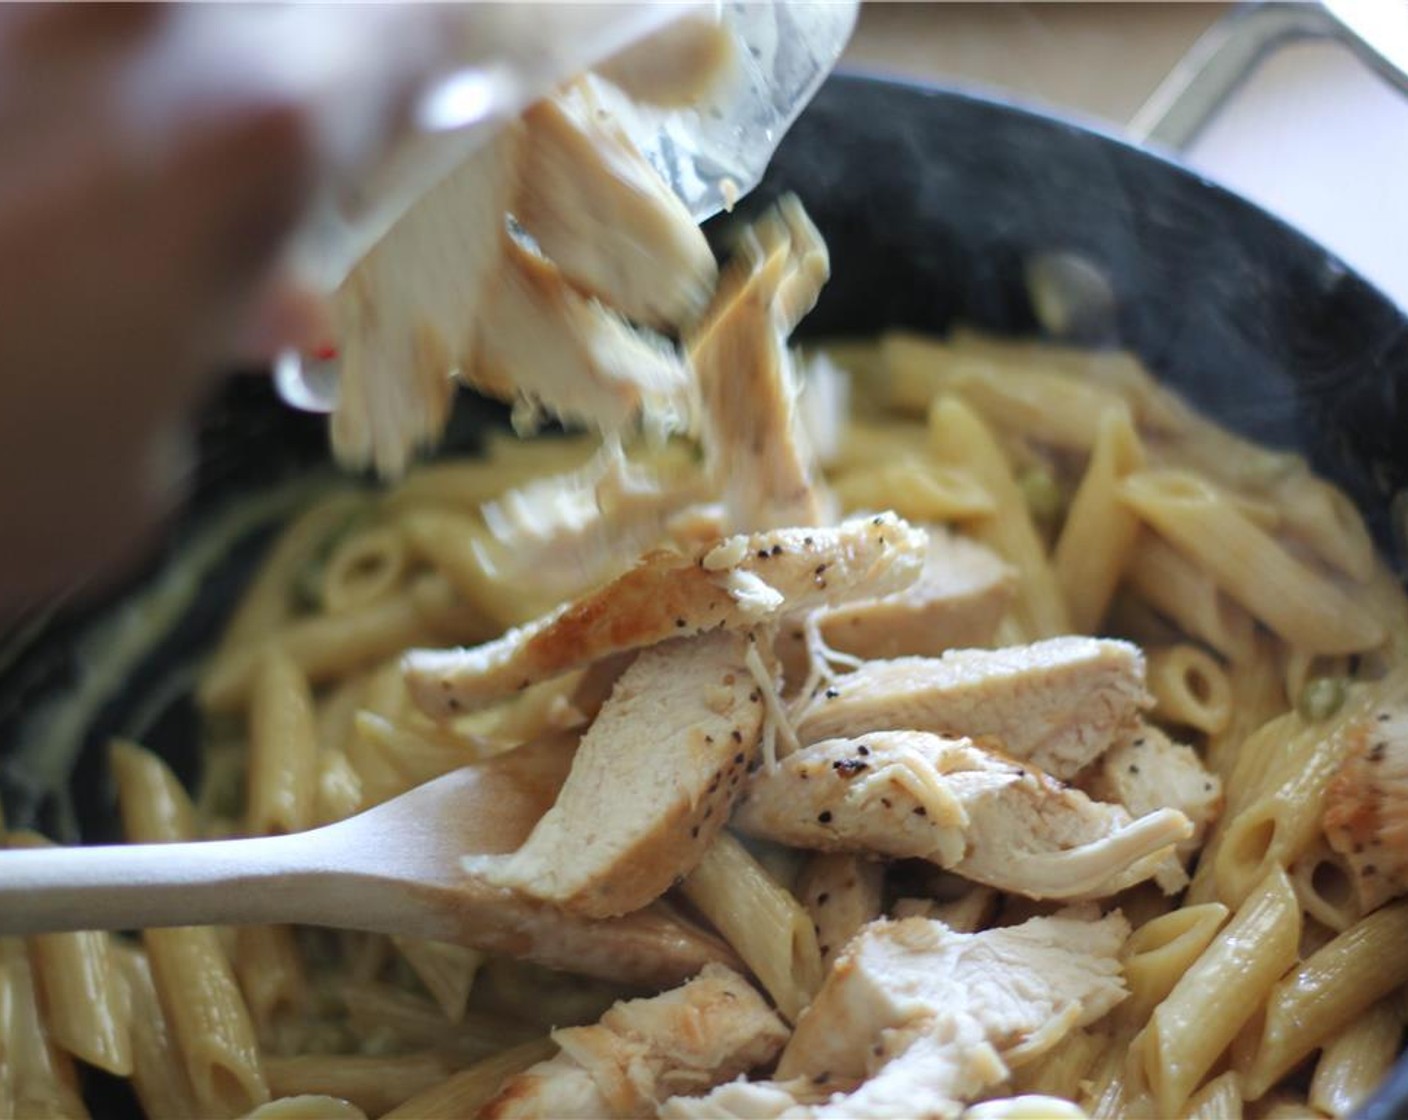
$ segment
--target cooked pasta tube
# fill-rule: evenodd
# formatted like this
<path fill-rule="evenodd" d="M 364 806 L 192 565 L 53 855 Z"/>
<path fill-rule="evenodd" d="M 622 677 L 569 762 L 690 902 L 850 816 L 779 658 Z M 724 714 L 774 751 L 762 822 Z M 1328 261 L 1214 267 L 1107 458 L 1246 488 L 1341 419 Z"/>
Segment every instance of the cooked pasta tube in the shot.
<path fill-rule="evenodd" d="M 1225 729 L 1232 716 L 1232 688 L 1226 672 L 1216 659 L 1196 646 L 1180 644 L 1146 651 L 1148 688 L 1155 701 L 1154 715 L 1162 720 L 1213 735 Z"/>
<path fill-rule="evenodd" d="M 479 519 L 455 511 L 440 509 L 415 509 L 403 514 L 401 525 L 413 550 L 435 568 L 465 600 L 479 610 L 501 630 L 530 620 L 542 613 L 550 604 L 526 593 L 524 581 L 497 572 L 490 551 L 490 534 Z"/>
<path fill-rule="evenodd" d="M 535 1026 L 497 1015 L 481 1012 L 465 1012 L 456 1022 L 450 1022 L 440 1007 L 430 999 L 388 984 L 373 981 L 355 982 L 349 980 L 338 984 L 337 988 L 347 1012 L 347 1025 L 362 1042 L 366 1053 L 436 1050 L 445 1052 L 459 1062 L 476 1061 L 534 1037 L 541 1032 Z M 383 1041 L 390 1049 L 382 1049 Z"/>
<path fill-rule="evenodd" d="M 1380 683 L 1352 688 L 1337 716 L 1328 721 L 1307 723 L 1297 718 L 1298 731 L 1277 751 L 1274 765 L 1263 775 L 1255 798 L 1243 798 L 1235 770 L 1232 787 L 1239 792 L 1234 816 L 1231 806 L 1213 863 L 1219 898 L 1234 906 L 1271 866 L 1290 866 L 1310 849 L 1321 832 L 1321 821 L 1328 787 L 1354 745 L 1372 733 L 1376 724 L 1371 715 L 1374 705 L 1401 699 L 1408 688 L 1408 672 L 1400 671 Z"/>
<path fill-rule="evenodd" d="M 1228 918 L 1228 908 L 1217 903 L 1182 907 L 1152 919 L 1136 929 L 1121 951 L 1125 979 L 1130 995 L 1116 1010 L 1115 1019 L 1132 1030 L 1142 1027 L 1157 1006 L 1166 999 L 1186 972 L 1200 958 Z"/>
<path fill-rule="evenodd" d="M 1162 1115 L 1181 1115 L 1185 1104 L 1246 1021 L 1266 999 L 1277 979 L 1295 962 L 1301 927 L 1300 909 L 1288 879 L 1279 868 L 1272 871 L 1252 893 L 1154 1011 L 1142 1035 L 1142 1069 Z"/>
<path fill-rule="evenodd" d="M 22 941 L 15 939 L 0 939 L 0 959 L 4 964 L 5 987 L 0 1008 L 5 1017 L 0 1023 L 0 1036 L 16 1117 L 51 1117 L 57 1120 L 86 1120 L 88 1114 L 80 1093 L 74 1064 L 68 1053 L 57 1046 L 50 1037 L 43 1020 L 35 978 Z"/>
<path fill-rule="evenodd" d="M 256 669 L 251 691 L 246 829 L 253 837 L 305 831 L 315 823 L 318 788 L 318 746 L 313 697 L 307 678 L 283 649 L 271 644 Z"/>
<path fill-rule="evenodd" d="M 343 750 L 328 748 L 319 751 L 317 793 L 315 804 L 315 824 L 320 825 L 332 823 L 353 816 L 364 807 L 364 797 L 360 778 Z"/>
<path fill-rule="evenodd" d="M 382 1057 L 358 1055 L 305 1055 L 287 1058 L 269 1057 L 264 1060 L 271 1090 L 277 1096 L 321 1095 L 348 1101 L 370 1115 L 378 1117 L 450 1076 L 451 1070 L 444 1057 L 434 1053 L 414 1053 Z"/>
<path fill-rule="evenodd" d="M 278 1018 L 294 1014 L 306 1006 L 310 993 L 302 959 L 291 929 L 286 926 L 244 926 L 236 929 L 234 959 L 235 972 L 258 1037 L 265 1040 L 271 1036 Z"/>
<path fill-rule="evenodd" d="M 929 425 L 935 453 L 942 462 L 967 469 L 996 504 L 996 513 L 973 527 L 973 537 L 993 548 L 1018 569 L 1019 581 L 1012 613 L 1031 641 L 1070 632 L 1070 623 L 1061 589 L 1024 500 L 1003 453 L 986 424 L 965 404 L 953 397 L 939 397 L 929 412 Z"/>
<path fill-rule="evenodd" d="M 1126 566 L 1126 582 L 1136 595 L 1188 635 L 1205 643 L 1236 665 L 1253 655 L 1256 625 L 1245 609 L 1226 596 L 1206 570 L 1185 557 L 1153 533 L 1146 531 L 1138 535 Z"/>
<path fill-rule="evenodd" d="M 1308 1096 L 1309 1103 L 1320 1111 L 1338 1119 L 1352 1116 L 1385 1080 L 1401 1052 L 1404 1029 L 1403 1007 L 1397 993 L 1380 1001 L 1351 1022 L 1324 1046 L 1316 1065 Z"/>
<path fill-rule="evenodd" d="M 419 507 L 443 507 L 473 514 L 485 503 L 499 497 L 507 490 L 544 475 L 579 469 L 588 463 L 600 447 L 597 440 L 585 436 L 531 440 L 491 440 L 483 456 L 472 459 L 418 465 L 385 496 L 384 505 L 390 512 Z"/>
<path fill-rule="evenodd" d="M 405 937 L 393 937 L 392 941 L 450 1022 L 457 1023 L 463 1019 L 469 995 L 476 976 L 485 958 L 483 953 L 465 946 Z"/>
<path fill-rule="evenodd" d="M 1385 640 L 1384 626 L 1336 584 L 1300 562 L 1272 537 L 1254 524 L 1217 489 L 1198 476 L 1186 471 L 1149 471 L 1132 475 L 1120 485 L 1121 497 L 1162 536 L 1209 572 L 1216 584 L 1274 632 L 1293 645 L 1322 653 L 1350 653 L 1373 649 Z"/>
<path fill-rule="evenodd" d="M 1233 660 L 1227 670 L 1231 699 L 1231 714 L 1224 729 L 1208 737 L 1204 754 L 1207 765 L 1226 780 L 1230 778 L 1233 767 L 1249 737 L 1269 720 L 1286 711 L 1288 705 L 1269 638 L 1253 638 L 1245 656 Z"/>
<path fill-rule="evenodd" d="M 1065 599 L 1074 631 L 1095 634 L 1107 610 L 1139 534 L 1139 520 L 1119 499 L 1115 488 L 1121 479 L 1144 466 L 1145 454 L 1127 407 L 1121 403 L 1099 416 L 1095 442 L 1086 471 L 1073 498 L 1051 560 Z"/>
<path fill-rule="evenodd" d="M 495 625 L 460 602 L 451 586 L 439 575 L 423 575 L 395 595 L 365 607 L 339 615 L 317 615 L 299 619 L 272 633 L 269 641 L 279 644 L 313 684 L 321 684 L 374 664 L 411 647 L 449 642 L 475 643 L 496 634 Z M 233 711 L 246 703 L 263 650 L 245 645 L 233 650 L 229 657 L 215 661 L 198 686 L 197 695 L 202 708 L 212 711 Z"/>
<path fill-rule="evenodd" d="M 420 1092 L 384 1116 L 382 1120 L 459 1120 L 471 1116 L 494 1096 L 508 1079 L 551 1057 L 558 1048 L 546 1037 L 519 1045 L 481 1061 Z"/>
<path fill-rule="evenodd" d="M 1321 561 L 1356 581 L 1363 582 L 1371 578 L 1377 561 L 1374 542 L 1357 507 L 1341 490 L 1305 470 L 1291 473 L 1275 490 L 1277 504 L 1282 513 L 1284 529 L 1288 535 L 1306 544 Z"/>
<path fill-rule="evenodd" d="M 233 651 L 250 640 L 263 641 L 267 635 L 287 622 L 293 610 L 294 587 L 302 570 L 314 561 L 333 535 L 369 506 L 368 496 L 352 491 L 344 491 L 331 495 L 300 514 L 284 529 L 263 561 L 225 630 L 212 663 L 212 673 L 231 656 Z"/>
<path fill-rule="evenodd" d="M 958 394 L 988 421 L 1042 443 L 1069 450 L 1087 451 L 1096 440 L 1100 417 L 1107 409 L 1121 407 L 1120 395 L 1099 385 L 1029 366 L 993 362 L 983 353 L 900 332 L 890 332 L 881 342 L 887 404 L 897 411 L 922 413 L 938 395 Z"/>
<path fill-rule="evenodd" d="M 209 1115 L 238 1116 L 269 1099 L 249 1012 L 215 930 L 207 926 L 145 930 L 143 936 L 153 980 L 171 1032 L 178 1042 L 198 1106 Z M 195 838 L 193 807 L 175 776 L 158 757 L 132 744 L 116 743 L 110 753 L 127 840 L 142 843 L 178 842 Z"/>
<path fill-rule="evenodd" d="M 1342 855 L 1336 852 L 1320 837 L 1288 870 L 1298 898 L 1307 915 L 1334 932 L 1343 932 L 1364 915 L 1353 886 L 1353 872 Z"/>
<path fill-rule="evenodd" d="M 823 976 L 820 950 L 810 916 L 793 895 L 778 884 L 731 834 L 724 832 L 717 837 L 695 869 L 684 879 L 681 889 L 692 904 L 725 937 L 756 976 L 784 1015 L 793 1023 L 820 987 Z"/>
<path fill-rule="evenodd" d="M 247 1114 L 243 1120 L 366 1120 L 366 1113 L 347 1101 L 324 1095 L 301 1095 L 272 1100 Z"/>
<path fill-rule="evenodd" d="M 146 955 L 134 946 L 120 946 L 115 949 L 116 964 L 125 986 L 132 1026 L 133 1065 L 132 1084 L 148 1120 L 184 1120 L 197 1114 L 197 1104 L 179 1049 L 157 995 Z"/>
<path fill-rule="evenodd" d="M 1263 1097 L 1295 1065 L 1376 1003 L 1385 993 L 1408 982 L 1408 902 L 1396 902 L 1370 914 L 1302 962 L 1274 986 L 1268 998 L 1265 1021 L 1253 1059 L 1244 1071 L 1248 1099 Z"/>
<path fill-rule="evenodd" d="M 832 490 L 845 513 L 890 509 L 905 519 L 918 523 L 964 522 L 992 515 L 997 507 L 991 496 L 968 474 L 959 468 L 915 458 L 902 458 L 860 466 L 840 473 L 832 480 Z"/>
<path fill-rule="evenodd" d="M 32 974 L 44 1012 L 46 1029 L 57 1044 L 73 1056 L 110 1073 L 127 1077 L 133 1069 L 129 1014 L 112 958 L 110 939 L 106 933 L 91 931 L 34 935 L 26 939 Z M 4 837 L 9 848 L 39 848 L 53 846 L 46 838 L 30 832 L 13 832 Z"/>
<path fill-rule="evenodd" d="M 1208 1081 L 1189 1101 L 1184 1116 L 1189 1120 L 1241 1120 L 1243 1113 L 1243 1101 L 1239 1075 L 1233 1071 L 1228 1071 Z"/>
<path fill-rule="evenodd" d="M 1074 1100 L 1078 1098 L 1083 1083 L 1109 1045 L 1107 1036 L 1090 1029 L 1074 1030 L 1042 1058 L 1016 1072 L 1013 1082 L 1014 1090 L 1024 1094 L 1038 1094 Z"/>
<path fill-rule="evenodd" d="M 336 544 L 323 566 L 321 581 L 321 604 L 326 613 L 336 614 L 364 607 L 395 592 L 408 571 L 409 556 L 405 540 L 398 526 L 391 524 L 373 524 L 350 533 Z"/>

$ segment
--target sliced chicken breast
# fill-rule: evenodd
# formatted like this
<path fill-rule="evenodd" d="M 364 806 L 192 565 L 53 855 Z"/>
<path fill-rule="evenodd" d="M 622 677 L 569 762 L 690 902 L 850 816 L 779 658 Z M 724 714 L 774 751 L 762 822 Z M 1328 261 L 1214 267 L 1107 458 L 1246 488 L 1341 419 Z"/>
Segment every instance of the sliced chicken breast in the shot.
<path fill-rule="evenodd" d="M 1193 747 L 1177 743 L 1157 727 L 1145 724 L 1129 742 L 1118 745 L 1104 755 L 1086 787 L 1093 797 L 1122 805 L 1138 818 L 1161 809 L 1176 809 L 1192 823 L 1192 834 L 1178 845 L 1175 856 L 1155 877 L 1166 893 L 1172 893 L 1187 885 L 1185 865 L 1201 847 L 1205 835 L 1223 808 L 1222 779 L 1207 769 Z"/>
<path fill-rule="evenodd" d="M 1015 571 L 988 548 L 941 527 L 927 527 L 928 545 L 921 574 L 909 588 L 889 596 L 857 601 L 821 612 L 817 620 L 823 640 L 834 651 L 869 660 L 916 656 L 936 656 L 950 649 L 980 647 L 990 644 L 1015 591 Z M 804 680 L 808 670 L 806 634 L 799 625 L 787 625 L 780 633 L 777 647 L 790 681 Z"/>
<path fill-rule="evenodd" d="M 666 1117 L 890 1118 L 895 1116 L 951 1119 L 962 1114 L 964 1106 L 1008 1077 L 1010 1070 L 1046 1053 L 1073 1030 L 1099 1020 L 1125 996 L 1117 956 L 1130 928 L 1117 912 L 1101 918 L 1069 911 L 1013 926 L 971 934 L 953 933 L 940 923 L 917 918 L 874 923 L 852 941 L 800 1022 L 777 1067 L 777 1081 L 753 1086 L 726 1084 L 699 1101 L 669 1100 L 660 1111 Z M 864 1080 L 854 1092 L 834 1094 L 820 1103 L 808 1092 L 794 1095 L 807 1081 Z"/>
<path fill-rule="evenodd" d="M 1351 737 L 1348 753 L 1328 792 L 1323 818 L 1323 829 L 1330 846 L 1344 858 L 1354 874 L 1354 886 L 1361 908 L 1367 912 L 1408 891 L 1408 710 L 1393 704 L 1347 726 L 1343 733 Z"/>
<path fill-rule="evenodd" d="M 811 856 L 803 870 L 797 888 L 797 896 L 812 918 L 824 967 L 828 966 L 852 938 L 864 927 L 883 914 L 884 868 L 882 864 L 847 853 L 818 853 Z"/>
<path fill-rule="evenodd" d="M 617 1003 L 595 1025 L 554 1031 L 552 1038 L 562 1047 L 561 1053 L 510 1079 L 477 1115 L 482 1120 L 652 1117 L 661 1101 L 673 1096 L 698 1093 L 774 1059 L 787 1039 L 787 1028 L 747 980 L 723 966 L 709 965 L 693 980 L 660 996 Z"/>
<path fill-rule="evenodd" d="M 429 715 L 445 718 L 483 705 L 532 684 L 610 656 L 672 638 L 720 629 L 743 630 L 773 623 L 784 615 L 903 589 L 919 575 L 926 541 L 923 533 L 890 514 L 846 522 L 834 528 L 786 529 L 733 537 L 691 556 L 665 551 L 650 552 L 628 573 L 543 618 L 474 649 L 413 651 L 404 659 L 407 682 L 415 702 Z"/>
<path fill-rule="evenodd" d="M 1018 761 L 1028 761 L 1057 778 L 1068 779 L 1113 746 L 1130 738 L 1139 724 L 1140 711 L 1152 703 L 1144 687 L 1144 659 L 1140 650 L 1128 642 L 1082 637 L 1062 637 L 996 650 L 953 650 L 939 658 L 913 657 L 871 662 L 837 679 L 812 698 L 797 720 L 796 732 L 803 743 L 882 730 L 911 729 L 983 739 Z"/>
<path fill-rule="evenodd" d="M 520 184 L 524 150 L 523 129 L 509 127 L 422 198 L 353 269 L 333 298 L 340 360 L 339 398 L 331 423 L 332 444 L 339 461 L 354 468 L 372 467 L 387 477 L 402 473 L 415 450 L 439 439 L 448 418 L 455 388 L 454 373 L 473 362 L 482 304 L 501 268 L 504 215 Z"/>
<path fill-rule="evenodd" d="M 813 305 L 830 271 L 826 246 L 796 197 L 788 196 L 743 235 L 702 325 L 686 342 L 698 382 L 707 470 L 716 490 L 723 496 L 732 531 L 754 531 L 780 525 L 816 525 L 826 520 L 820 472 L 806 439 L 797 410 L 798 382 L 786 344 L 786 336 Z"/>
<path fill-rule="evenodd" d="M 734 824 L 744 832 L 796 847 L 857 852 L 894 858 L 923 858 L 976 882 L 1038 898 L 1087 898 L 1108 895 L 1149 877 L 1192 828 L 1186 818 L 1172 810 L 1159 810 L 1133 822 L 1123 807 L 1095 801 L 1034 767 L 1001 757 L 966 740 L 951 740 L 923 732 L 881 732 L 858 739 L 827 740 L 784 759 L 776 769 L 755 774 L 740 801 Z"/>
<path fill-rule="evenodd" d="M 717 280 L 717 266 L 706 240 L 687 209 L 611 117 L 602 111 L 590 83 L 577 82 L 532 107 L 525 115 L 526 139 L 523 170 L 513 214 L 572 283 L 640 324 L 670 329 L 690 322 L 704 311 Z"/>
<path fill-rule="evenodd" d="M 500 267 L 481 307 L 474 361 L 461 368 L 461 377 L 483 393 L 524 405 L 530 419 L 543 415 L 609 432 L 622 431 L 643 411 L 688 411 L 689 375 L 679 354 L 666 344 L 646 339 L 615 313 L 571 288 L 554 263 L 524 247 L 505 230 L 501 232 Z"/>
<path fill-rule="evenodd" d="M 643 652 L 624 673 L 581 742 L 558 798 L 517 851 L 509 855 L 467 857 L 465 867 L 477 879 L 588 917 L 615 917 L 644 907 L 693 869 L 725 822 L 760 743 L 764 711 L 759 686 L 744 664 L 748 642 L 743 634 L 722 632 L 663 643 Z"/>

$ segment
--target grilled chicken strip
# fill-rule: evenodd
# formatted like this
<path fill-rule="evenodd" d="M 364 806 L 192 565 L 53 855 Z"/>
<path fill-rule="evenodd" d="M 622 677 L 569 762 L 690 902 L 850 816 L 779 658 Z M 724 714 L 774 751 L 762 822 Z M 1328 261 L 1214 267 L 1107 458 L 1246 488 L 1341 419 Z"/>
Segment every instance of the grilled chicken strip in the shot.
<path fill-rule="evenodd" d="M 1223 803 L 1222 779 L 1207 769 L 1193 748 L 1176 742 L 1157 727 L 1145 724 L 1129 742 L 1114 747 L 1101 758 L 1090 781 L 1084 784 L 1092 797 L 1121 804 L 1138 818 L 1165 808 L 1179 811 L 1192 823 L 1192 834 L 1178 845 L 1174 856 L 1155 877 L 1166 893 L 1173 893 L 1187 884 L 1184 866 L 1200 848 L 1206 833 L 1221 811 Z"/>
<path fill-rule="evenodd" d="M 745 630 L 772 623 L 784 615 L 903 589 L 919 574 L 926 541 L 923 534 L 891 514 L 845 522 L 835 528 L 785 529 L 734 537 L 689 556 L 663 550 L 647 554 L 630 572 L 535 622 L 510 631 L 498 639 L 473 649 L 412 651 L 404 661 L 407 682 L 415 702 L 429 715 L 445 718 L 613 654 L 716 629 Z"/>
<path fill-rule="evenodd" d="M 1345 858 L 1354 875 L 1354 888 L 1361 908 L 1366 913 L 1408 891 L 1408 709 L 1394 703 L 1347 727 L 1343 733 L 1350 737 L 1348 753 L 1328 791 L 1323 820 L 1324 833 L 1331 847 Z"/>
<path fill-rule="evenodd" d="M 609 432 L 622 431 L 641 411 L 686 410 L 690 377 L 680 357 L 670 347 L 647 340 L 616 314 L 570 287 L 554 263 L 526 248 L 502 230 L 501 265 L 483 305 L 477 333 L 478 345 L 473 363 L 463 367 L 462 377 L 480 391 L 507 401 L 520 401 L 536 412 Z"/>
<path fill-rule="evenodd" d="M 1152 875 L 1172 846 L 1192 832 L 1188 820 L 1173 810 L 1160 810 L 1133 822 L 1123 807 L 1095 801 L 1029 765 L 1011 761 L 964 740 L 949 740 L 925 732 L 880 732 L 857 739 L 830 740 L 809 747 L 751 778 L 733 821 L 741 831 L 795 847 L 868 853 L 893 858 L 923 858 L 976 882 L 1038 898 L 1096 897 L 1110 894 Z"/>
<path fill-rule="evenodd" d="M 774 1059 L 787 1039 L 788 1030 L 748 981 L 723 966 L 709 965 L 695 978 L 679 988 L 651 998 L 618 1003 L 605 1013 L 598 1024 L 555 1031 L 552 1036 L 562 1052 L 509 1080 L 478 1114 L 479 1120 L 507 1120 L 550 1117 L 554 1120 L 653 1117 L 660 1102 L 673 1095 L 698 1093 Z"/>
<path fill-rule="evenodd" d="M 1126 642 L 1082 637 L 1063 637 L 997 650 L 954 650 L 938 658 L 902 658 L 872 662 L 835 680 L 810 702 L 798 719 L 796 732 L 803 743 L 882 730 L 908 729 L 985 739 L 1014 759 L 1029 762 L 1057 778 L 1068 779 L 1111 747 L 1130 738 L 1139 723 L 1139 712 L 1151 703 L 1144 686 L 1144 660 L 1140 649 Z"/>
<path fill-rule="evenodd" d="M 589 83 L 577 82 L 527 111 L 524 167 L 513 209 L 514 215 L 571 283 L 639 323 L 662 329 L 684 326 L 704 311 L 717 280 L 717 266 L 706 240 L 686 208 L 611 117 L 603 112 Z"/>
<path fill-rule="evenodd" d="M 796 198 L 790 195 L 743 235 L 732 264 L 726 269 L 706 319 L 687 342 L 702 401 L 702 443 L 706 452 L 706 468 L 715 490 L 722 495 L 732 531 L 756 531 L 779 525 L 816 525 L 826 520 L 819 471 L 807 442 L 796 407 L 799 386 L 785 340 L 798 321 L 813 305 L 829 273 L 829 259 L 824 242 Z"/>
<path fill-rule="evenodd" d="M 529 577 L 534 587 L 561 599 L 577 595 L 619 575 L 631 566 L 632 559 L 665 539 L 672 519 L 705 497 L 704 484 L 691 462 L 670 470 L 630 462 L 623 455 L 604 452 L 580 471 L 537 480 L 512 490 L 482 507 L 483 517 L 493 536 L 485 554 L 506 576 L 513 571 Z"/>
<path fill-rule="evenodd" d="M 892 595 L 852 602 L 820 612 L 817 620 L 823 640 L 832 650 L 868 660 L 938 655 L 950 649 L 988 646 L 1015 590 L 1015 571 L 988 548 L 938 526 L 925 528 L 929 541 L 921 574 L 911 586 Z M 777 648 L 789 681 L 802 681 L 808 671 L 806 637 L 800 625 L 792 624 L 780 631 Z"/>
<path fill-rule="evenodd" d="M 848 853 L 820 852 L 811 856 L 803 870 L 797 887 L 797 897 L 812 917 L 824 966 L 829 966 L 844 947 L 861 929 L 883 914 L 884 866 Z"/>
<path fill-rule="evenodd" d="M 339 461 L 356 468 L 371 466 L 386 476 L 401 474 L 414 451 L 439 439 L 448 416 L 454 392 L 453 373 L 473 362 L 482 302 L 502 263 L 504 214 L 519 187 L 524 143 L 523 129 L 510 126 L 423 197 L 356 266 L 337 291 L 334 302 L 340 361 L 339 399 L 331 423 L 332 444 Z"/>
<path fill-rule="evenodd" d="M 614 917 L 645 907 L 695 866 L 726 821 L 759 744 L 764 712 L 759 686 L 744 664 L 748 638 L 738 633 L 723 632 L 662 643 L 643 652 L 623 674 L 580 745 L 557 801 L 537 824 L 523 846 L 509 856 L 469 856 L 464 866 L 477 879 L 588 917 Z"/>
<path fill-rule="evenodd" d="M 1117 956 L 1130 928 L 1118 912 L 1095 920 L 1069 912 L 970 935 L 948 931 L 941 923 L 917 918 L 872 923 L 842 954 L 817 998 L 802 1017 L 778 1065 L 775 1083 L 725 1085 L 700 1100 L 670 1100 L 660 1111 L 663 1118 L 770 1117 L 862 1120 L 866 1117 L 957 1118 L 969 1102 L 1007 1077 L 1010 1069 L 1040 1057 L 1073 1030 L 1100 1019 L 1125 996 Z M 802 1101 L 787 1090 L 808 1080 L 865 1080 L 853 1093 L 838 1093 L 817 1104 L 809 1093 Z"/>

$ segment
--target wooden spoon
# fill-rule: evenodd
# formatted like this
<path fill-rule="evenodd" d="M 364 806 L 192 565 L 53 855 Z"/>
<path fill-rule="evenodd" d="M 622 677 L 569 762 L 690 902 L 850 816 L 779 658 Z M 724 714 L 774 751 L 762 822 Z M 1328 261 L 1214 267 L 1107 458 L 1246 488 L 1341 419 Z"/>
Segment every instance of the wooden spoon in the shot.
<path fill-rule="evenodd" d="M 738 965 L 725 943 L 682 919 L 662 902 L 612 921 L 588 921 L 477 881 L 461 868 L 463 855 L 514 852 L 553 802 L 570 767 L 575 740 L 559 736 L 530 744 L 490 760 L 454 771 L 350 819 L 317 829 L 281 837 L 186 843 L 48 848 L 0 852 L 0 935 L 95 929 L 110 930 L 189 925 L 294 924 L 329 926 L 455 942 L 597 977 L 645 986 L 674 986 L 713 960 Z"/>

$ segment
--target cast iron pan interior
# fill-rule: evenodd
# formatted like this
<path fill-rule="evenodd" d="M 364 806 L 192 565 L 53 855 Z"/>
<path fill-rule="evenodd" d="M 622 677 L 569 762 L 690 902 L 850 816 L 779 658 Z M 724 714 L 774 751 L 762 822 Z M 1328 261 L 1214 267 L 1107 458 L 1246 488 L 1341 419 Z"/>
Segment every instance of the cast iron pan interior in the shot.
<path fill-rule="evenodd" d="M 1401 569 L 1404 557 L 1389 532 L 1388 503 L 1408 479 L 1404 394 L 1408 386 L 1408 323 L 1399 309 L 1317 245 L 1248 203 L 1155 156 L 1072 124 L 983 98 L 853 77 L 835 77 L 783 143 L 767 181 L 742 209 L 748 214 L 785 189 L 799 193 L 831 246 L 834 277 L 803 331 L 809 335 L 868 334 L 892 325 L 942 332 L 957 322 L 1015 336 L 1036 332 L 1022 268 L 1034 253 L 1063 250 L 1079 253 L 1106 273 L 1119 299 L 1113 342 L 1132 349 L 1199 406 L 1254 439 L 1305 453 L 1365 509 L 1381 545 Z M 194 496 L 169 533 L 167 556 L 179 549 L 193 527 L 237 495 L 325 467 L 322 421 L 282 409 L 262 380 L 232 382 L 205 417 Z M 114 806 L 100 757 L 107 739 L 126 730 L 152 681 L 208 649 L 270 535 L 266 530 L 229 551 L 180 627 L 115 692 L 88 727 L 70 791 L 84 840 L 114 839 Z M 75 640 L 105 606 L 63 610 L 26 641 L 0 644 L 0 745 L 15 741 L 35 704 L 73 680 Z M 190 779 L 196 770 L 194 712 L 182 699 L 171 704 L 144 737 Z M 10 822 L 62 833 L 63 815 L 52 798 L 38 797 L 0 756 L 0 788 Z M 453 451 L 472 449 L 484 424 L 501 422 L 502 412 L 466 396 L 453 428 Z M 95 1116 L 136 1115 L 124 1085 L 94 1077 L 88 1092 Z M 1408 1072 L 1404 1067 L 1363 1115 L 1382 1119 L 1408 1108 Z"/>

